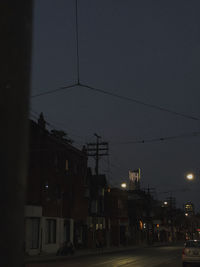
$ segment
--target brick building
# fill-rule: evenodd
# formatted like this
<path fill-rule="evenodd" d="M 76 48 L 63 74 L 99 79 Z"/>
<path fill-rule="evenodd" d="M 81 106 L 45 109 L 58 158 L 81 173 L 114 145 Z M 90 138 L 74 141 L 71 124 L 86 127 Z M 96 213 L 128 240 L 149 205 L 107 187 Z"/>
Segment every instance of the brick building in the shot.
<path fill-rule="evenodd" d="M 111 246 L 127 245 L 128 241 L 129 232 L 129 228 L 128 207 L 128 192 L 120 189 L 118 188 L 111 188 L 107 194 L 106 201 L 106 212 L 108 225 L 109 233 L 109 242 Z"/>
<path fill-rule="evenodd" d="M 29 167 L 27 181 L 27 194 L 25 212 L 25 251 L 29 254 L 36 254 L 42 252 L 56 252 L 64 241 L 70 241 L 77 245 L 81 243 L 84 247 L 87 241 L 87 224 L 88 210 L 87 185 L 86 181 L 87 173 L 87 157 L 85 152 L 73 147 L 70 141 L 63 137 L 63 132 L 55 131 L 49 132 L 45 126 L 45 121 L 41 113 L 38 123 L 30 120 L 30 148 Z"/>
<path fill-rule="evenodd" d="M 106 246 L 106 228 L 105 207 L 105 194 L 107 189 L 107 185 L 106 176 L 102 174 L 103 175 L 92 175 L 91 171 L 92 170 L 88 169 L 88 174 L 89 196 L 89 208 L 88 227 L 89 231 L 88 232 L 88 247 L 95 247 L 99 244 Z"/>

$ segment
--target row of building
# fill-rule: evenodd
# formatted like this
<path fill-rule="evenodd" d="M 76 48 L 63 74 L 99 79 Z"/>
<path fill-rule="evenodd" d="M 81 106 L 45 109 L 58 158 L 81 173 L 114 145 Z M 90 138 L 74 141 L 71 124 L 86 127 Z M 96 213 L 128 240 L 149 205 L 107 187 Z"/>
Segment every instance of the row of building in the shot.
<path fill-rule="evenodd" d="M 184 218 L 184 212 L 175 208 L 173 204 L 163 206 L 161 202 L 154 199 L 149 192 L 141 191 L 138 185 L 138 180 L 136 187 L 132 186 L 129 190 L 123 190 L 119 188 L 111 188 L 108 184 L 105 175 L 94 175 L 88 165 L 87 151 L 84 146 L 82 150 L 77 149 L 72 145 L 70 140 L 64 137 L 64 133 L 56 130 L 52 131 L 48 130 L 42 113 L 37 122 L 30 120 L 30 147 L 29 166 L 27 180 L 27 191 L 25 211 L 25 252 L 30 255 L 42 253 L 42 252 L 51 253 L 56 252 L 61 245 L 65 242 L 72 242 L 77 249 L 96 247 L 99 243 L 103 246 L 110 246 L 131 245 L 146 242 L 150 244 L 157 241 L 164 242 L 179 238 L 183 238 L 185 229 Z"/>

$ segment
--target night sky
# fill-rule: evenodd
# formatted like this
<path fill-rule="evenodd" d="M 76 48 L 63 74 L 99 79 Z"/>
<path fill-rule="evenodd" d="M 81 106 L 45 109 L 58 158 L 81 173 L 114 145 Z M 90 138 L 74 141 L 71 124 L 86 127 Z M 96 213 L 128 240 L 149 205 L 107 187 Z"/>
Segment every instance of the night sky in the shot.
<path fill-rule="evenodd" d="M 128 170 L 142 168 L 142 187 L 156 188 L 158 198 L 163 200 L 171 195 L 165 191 L 173 191 L 172 196 L 177 197 L 177 203 L 180 208 L 185 201 L 194 201 L 197 210 L 200 210 L 200 161 L 199 157 L 200 141 L 200 136 L 174 139 L 154 142 L 134 143 L 135 141 L 157 139 L 200 131 L 200 109 L 199 105 L 200 61 L 200 1 L 194 0 L 78 0 L 79 53 L 80 61 L 80 82 L 103 90 L 199 118 L 199 120 L 193 120 L 107 95 L 78 86 L 52 94 L 31 98 L 31 117 L 43 111 L 46 120 L 57 128 L 65 130 L 74 141 L 74 145 L 79 148 L 87 142 L 95 142 L 94 132 L 102 136 L 102 141 L 108 141 L 110 148 L 110 157 L 105 157 L 100 160 L 100 171 L 107 174 L 110 185 L 119 186 L 121 182 L 128 179 Z M 35 0 L 33 43 L 32 78 L 32 95 L 44 92 L 77 83 L 76 19 L 75 6 L 75 0 Z M 187 182 L 184 177 L 187 171 L 195 171 L 198 175 L 195 181 Z M 89 164 L 93 167 L 94 160 L 90 160 Z"/>

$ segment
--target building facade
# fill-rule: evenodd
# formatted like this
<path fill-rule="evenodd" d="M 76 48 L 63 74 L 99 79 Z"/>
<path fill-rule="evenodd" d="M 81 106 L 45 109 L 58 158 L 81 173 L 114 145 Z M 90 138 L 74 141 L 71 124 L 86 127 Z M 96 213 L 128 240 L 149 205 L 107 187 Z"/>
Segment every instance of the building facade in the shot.
<path fill-rule="evenodd" d="M 27 193 L 25 211 L 25 251 L 29 254 L 35 254 L 43 252 L 56 252 L 59 247 L 65 242 L 71 242 L 76 246 L 81 244 L 86 245 L 87 233 L 88 199 L 86 196 L 87 188 L 86 178 L 87 174 L 87 157 L 85 152 L 78 149 L 71 145 L 69 141 L 58 135 L 58 130 L 57 133 L 48 131 L 45 126 L 45 121 L 41 113 L 38 123 L 30 120 L 30 148 L 29 167 L 27 181 Z"/>

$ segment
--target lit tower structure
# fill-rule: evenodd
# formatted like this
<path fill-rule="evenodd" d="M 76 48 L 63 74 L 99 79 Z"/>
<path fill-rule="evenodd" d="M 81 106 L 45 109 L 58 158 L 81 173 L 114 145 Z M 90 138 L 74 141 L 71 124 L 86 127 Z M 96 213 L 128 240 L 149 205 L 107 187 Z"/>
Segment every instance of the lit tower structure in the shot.
<path fill-rule="evenodd" d="M 140 190 L 140 186 L 141 172 L 140 168 L 137 169 L 132 171 L 130 169 L 129 172 L 129 189 L 132 190 Z"/>

